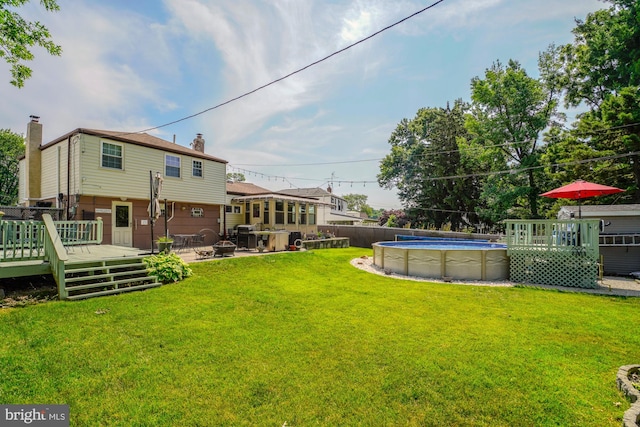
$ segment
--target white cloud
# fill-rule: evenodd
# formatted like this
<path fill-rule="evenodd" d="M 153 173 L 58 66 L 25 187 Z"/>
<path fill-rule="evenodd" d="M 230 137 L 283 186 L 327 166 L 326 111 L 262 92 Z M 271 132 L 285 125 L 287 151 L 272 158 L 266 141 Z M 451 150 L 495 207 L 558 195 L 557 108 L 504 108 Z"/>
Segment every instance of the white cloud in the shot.
<path fill-rule="evenodd" d="M 83 3 L 61 3 L 61 11 L 48 17 L 46 23 L 56 43 L 63 47 L 62 57 L 51 57 L 41 49 L 36 51 L 36 59 L 29 64 L 33 71 L 33 77 L 27 81 L 23 89 L 8 88 L 3 90 L 13 101 L 0 107 L 3 116 L 9 119 L 14 130 L 19 131 L 24 128 L 30 114 L 41 115 L 45 142 L 78 127 L 92 127 L 114 129 L 138 129 L 150 123 L 143 109 L 148 103 L 159 109 L 170 110 L 175 107 L 173 102 L 160 96 L 162 85 L 158 79 L 173 75 L 167 64 L 171 64 L 170 52 L 162 36 L 162 30 L 140 15 L 130 15 L 104 7 L 89 7 Z M 3 78 L 0 84 L 8 84 L 8 79 Z"/>

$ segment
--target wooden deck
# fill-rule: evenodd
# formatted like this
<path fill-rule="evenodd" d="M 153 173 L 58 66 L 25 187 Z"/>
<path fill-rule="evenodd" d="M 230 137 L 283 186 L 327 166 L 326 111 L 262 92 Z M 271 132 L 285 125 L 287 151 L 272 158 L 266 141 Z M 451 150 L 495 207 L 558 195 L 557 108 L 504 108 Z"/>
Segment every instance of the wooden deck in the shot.
<path fill-rule="evenodd" d="M 111 260 L 126 257 L 133 257 L 150 254 L 148 250 L 110 245 L 89 245 L 85 246 L 67 247 L 68 260 L 64 263 L 73 264 L 87 262 L 95 262 Z M 52 274 L 51 268 L 49 262 L 41 259 L 35 260 L 7 261 L 0 263 L 0 278 L 22 277 L 39 275 Z M 2 254 L 2 250 L 0 250 L 0 257 Z"/>

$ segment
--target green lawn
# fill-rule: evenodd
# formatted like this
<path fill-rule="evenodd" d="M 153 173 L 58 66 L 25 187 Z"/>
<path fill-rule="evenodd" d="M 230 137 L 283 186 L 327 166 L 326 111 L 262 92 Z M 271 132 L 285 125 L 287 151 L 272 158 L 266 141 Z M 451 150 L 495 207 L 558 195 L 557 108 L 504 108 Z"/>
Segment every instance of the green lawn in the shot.
<path fill-rule="evenodd" d="M 620 426 L 622 414 L 629 406 L 614 385 L 618 366 L 639 362 L 640 337 L 635 323 L 640 309 L 639 299 L 597 296 L 524 288 L 496 288 L 413 282 L 370 274 L 351 267 L 349 260 L 372 251 L 352 248 L 231 259 L 192 264 L 195 276 L 179 283 L 146 291 L 74 302 L 55 302 L 0 311 L 0 403 L 69 403 L 72 425 L 283 426 L 333 425 L 522 426 Z"/>

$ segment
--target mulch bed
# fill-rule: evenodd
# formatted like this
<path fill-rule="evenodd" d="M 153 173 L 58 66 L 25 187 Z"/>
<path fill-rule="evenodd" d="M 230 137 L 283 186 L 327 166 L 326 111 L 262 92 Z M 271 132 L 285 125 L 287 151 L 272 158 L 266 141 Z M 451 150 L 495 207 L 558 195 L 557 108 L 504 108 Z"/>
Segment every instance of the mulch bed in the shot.
<path fill-rule="evenodd" d="M 57 286 L 52 275 L 46 275 L 44 276 L 35 276 L 0 279 L 0 287 L 4 292 L 4 298 L 1 297 L 3 291 L 0 291 L 0 308 L 27 306 L 57 299 Z"/>

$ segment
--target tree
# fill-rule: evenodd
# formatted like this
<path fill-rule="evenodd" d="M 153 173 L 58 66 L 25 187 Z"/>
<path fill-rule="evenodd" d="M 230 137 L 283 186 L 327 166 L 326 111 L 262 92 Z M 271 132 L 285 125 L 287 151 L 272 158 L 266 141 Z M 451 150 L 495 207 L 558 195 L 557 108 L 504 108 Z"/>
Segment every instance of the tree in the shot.
<path fill-rule="evenodd" d="M 34 59 L 30 48 L 36 45 L 42 47 L 51 55 L 58 56 L 62 53 L 61 47 L 53 43 L 48 29 L 38 21 L 34 22 L 26 21 L 16 12 L 8 9 L 22 6 L 30 0 L 0 0 L 0 56 L 10 65 L 12 78 L 11 84 L 19 88 L 23 87 L 25 80 L 31 77 L 33 71 L 22 62 Z M 46 10 L 51 12 L 60 10 L 56 0 L 39 0 Z"/>
<path fill-rule="evenodd" d="M 14 133 L 7 129 L 0 129 L 0 205 L 13 205 L 17 203 L 18 199 L 18 157 L 24 154 L 25 147 L 23 139 L 20 135 Z"/>
<path fill-rule="evenodd" d="M 347 209 L 353 211 L 364 213 L 369 217 L 373 214 L 373 210 L 367 203 L 368 196 L 361 194 L 348 194 L 343 196 L 347 203 Z"/>
<path fill-rule="evenodd" d="M 410 223 L 410 220 L 402 210 L 395 210 L 384 210 L 381 214 L 378 219 L 378 224 L 382 226 L 403 228 Z"/>
<path fill-rule="evenodd" d="M 583 103 L 589 106 L 589 111 L 580 115 L 572 133 L 572 138 L 580 145 L 583 152 L 590 151 L 593 159 L 610 156 L 609 160 L 590 162 L 588 170 L 581 176 L 572 177 L 588 179 L 592 177 L 599 182 L 627 189 L 621 199 L 635 203 L 640 203 L 640 141 L 640 95 L 640 3 L 634 0 L 608 0 L 613 6 L 608 9 L 600 10 L 588 15 L 585 21 L 578 20 L 573 32 L 575 37 L 574 42 L 562 48 L 565 73 L 564 82 L 567 93 L 565 103 L 571 106 L 577 106 Z M 597 202 L 607 202 L 607 198 L 599 198 Z M 571 157 L 571 153 L 563 153 L 565 157 Z"/>
<path fill-rule="evenodd" d="M 597 11 L 588 15 L 585 21 L 576 20 L 576 26 L 572 31 L 574 35 L 574 43 L 563 46 L 562 51 L 566 74 L 565 83 L 567 92 L 565 100 L 568 105 L 577 106 L 584 102 L 593 110 L 598 108 L 610 94 L 616 94 L 625 87 L 640 87 L 640 4 L 635 0 L 606 0 L 614 5 L 611 8 Z"/>
<path fill-rule="evenodd" d="M 478 185 L 472 171 L 466 168 L 468 164 L 461 154 L 461 146 L 469 137 L 464 125 L 464 113 L 467 105 L 457 100 L 453 108 L 421 108 L 412 120 L 403 119 L 390 137 L 391 153 L 382 160 L 378 180 L 379 184 L 387 188 L 396 187 L 407 214 L 413 224 L 421 227 L 434 226 L 438 228 L 449 222 L 454 231 L 477 221 L 474 214 Z"/>
<path fill-rule="evenodd" d="M 226 178 L 228 182 L 245 182 L 246 180 L 245 175 L 241 173 L 227 173 L 227 177 Z"/>
<path fill-rule="evenodd" d="M 492 175 L 487 181 L 482 193 L 490 212 L 488 216 L 495 221 L 511 216 L 526 218 L 538 218 L 540 214 L 538 209 L 539 181 L 545 178 L 539 169 L 542 150 L 539 139 L 543 129 L 559 124 L 553 120 L 563 118 L 556 113 L 560 92 L 558 78 L 558 49 L 551 45 L 548 51 L 540 55 L 539 62 L 542 78 L 538 80 L 530 77 L 517 61 L 510 60 L 506 66 L 497 61 L 485 73 L 484 79 L 476 77 L 471 81 L 472 95 L 472 112 L 467 121 L 468 129 L 476 135 L 475 142 L 485 148 L 484 159 L 494 159 L 492 168 L 495 172 L 509 170 L 513 173 Z"/>

